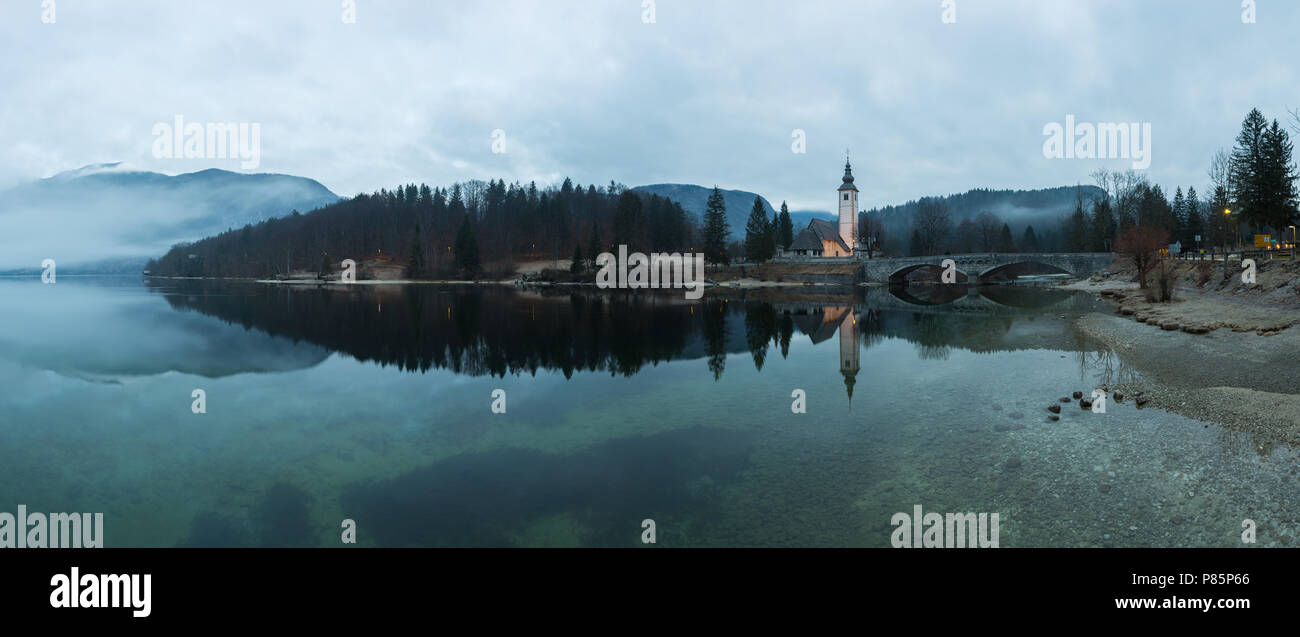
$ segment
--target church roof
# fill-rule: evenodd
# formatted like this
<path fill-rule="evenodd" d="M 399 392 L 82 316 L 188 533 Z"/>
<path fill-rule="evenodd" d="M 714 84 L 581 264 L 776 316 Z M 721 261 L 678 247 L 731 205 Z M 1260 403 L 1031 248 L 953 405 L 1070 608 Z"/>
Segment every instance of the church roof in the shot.
<path fill-rule="evenodd" d="M 816 250 L 820 251 L 824 249 L 823 241 L 832 240 L 838 243 L 845 252 L 850 252 L 850 250 L 838 233 L 838 227 L 835 222 L 819 219 L 813 219 L 807 228 L 800 232 L 790 246 L 790 250 Z"/>

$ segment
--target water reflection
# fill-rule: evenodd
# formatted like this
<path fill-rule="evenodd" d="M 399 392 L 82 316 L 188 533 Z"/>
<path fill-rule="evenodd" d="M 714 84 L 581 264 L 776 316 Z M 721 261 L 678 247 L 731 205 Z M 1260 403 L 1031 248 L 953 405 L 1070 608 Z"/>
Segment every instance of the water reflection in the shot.
<path fill-rule="evenodd" d="M 748 351 L 757 370 L 762 371 L 772 350 L 786 358 L 796 331 L 816 345 L 838 336 L 838 362 L 850 400 L 863 355 L 886 338 L 900 338 L 916 345 L 922 359 L 945 359 L 954 347 L 983 353 L 1045 347 L 1092 351 L 1097 348 L 1076 339 L 1062 320 L 1043 313 L 1048 307 L 1062 318 L 1097 309 L 1098 303 L 1088 296 L 1041 288 L 938 286 L 884 289 L 731 291 L 692 303 L 672 294 L 628 294 L 548 289 L 523 291 L 499 286 L 365 286 L 325 288 L 259 285 L 237 282 L 185 281 L 148 284 L 179 311 L 195 311 L 237 326 L 345 353 L 357 359 L 412 372 L 445 369 L 469 376 L 499 376 L 558 369 L 567 377 L 581 371 L 628 376 L 662 362 L 703 358 L 714 381 L 723 377 L 728 355 Z"/>

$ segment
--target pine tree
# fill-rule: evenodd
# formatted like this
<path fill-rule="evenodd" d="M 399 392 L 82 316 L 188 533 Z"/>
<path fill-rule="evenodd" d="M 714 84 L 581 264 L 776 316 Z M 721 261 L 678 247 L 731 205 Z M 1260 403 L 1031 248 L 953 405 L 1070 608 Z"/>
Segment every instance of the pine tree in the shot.
<path fill-rule="evenodd" d="M 780 208 L 778 229 L 779 235 L 778 240 L 782 248 L 788 250 L 794 239 L 793 225 L 786 202 L 783 201 Z"/>
<path fill-rule="evenodd" d="M 1002 253 L 1014 253 L 1018 251 L 1013 240 L 1011 232 L 1008 224 L 1004 223 L 1000 231 L 996 247 L 996 251 Z"/>
<path fill-rule="evenodd" d="M 1204 245 L 1205 223 L 1196 191 L 1194 187 L 1189 187 L 1187 193 L 1185 204 L 1185 210 L 1186 222 L 1183 239 L 1184 245 L 1193 248 Z M 1196 237 L 1200 236 L 1202 240 L 1198 245 Z"/>
<path fill-rule="evenodd" d="M 570 268 L 570 272 L 573 274 L 580 274 L 584 268 L 584 264 L 583 257 L 580 245 L 575 243 L 575 246 Z"/>
<path fill-rule="evenodd" d="M 769 237 L 769 225 L 761 199 L 756 197 L 746 225 L 745 244 L 745 254 L 746 260 L 755 263 L 760 263 L 768 259 L 767 248 Z"/>
<path fill-rule="evenodd" d="M 1102 195 L 1093 201 L 1093 213 L 1088 226 L 1088 235 L 1085 244 L 1085 250 L 1093 252 L 1110 252 L 1116 233 L 1116 223 L 1112 210 L 1109 196 Z"/>
<path fill-rule="evenodd" d="M 1268 129 L 1267 121 L 1258 109 L 1252 109 L 1244 119 L 1230 158 L 1230 182 L 1232 186 L 1231 198 L 1235 201 L 1236 210 L 1234 210 L 1240 220 L 1253 225 L 1264 225 L 1268 216 L 1266 209 L 1264 187 L 1265 160 L 1264 155 L 1265 135 Z"/>
<path fill-rule="evenodd" d="M 724 198 L 716 185 L 707 200 L 704 222 L 704 255 L 707 262 L 715 264 L 724 264 L 728 263 L 727 250 L 727 239 L 729 232 Z"/>
<path fill-rule="evenodd" d="M 596 259 L 601 251 L 600 246 L 598 227 L 594 221 L 591 226 L 591 235 L 589 239 L 587 252 L 588 264 L 589 269 L 596 270 Z"/>
<path fill-rule="evenodd" d="M 1291 164 L 1293 146 L 1286 131 L 1279 126 L 1278 121 L 1274 119 L 1269 129 L 1265 132 L 1262 140 L 1261 155 L 1262 167 L 1260 177 L 1261 204 L 1263 208 L 1262 222 L 1279 234 L 1296 220 L 1297 194 L 1295 183 L 1297 177 L 1295 165 Z"/>
<path fill-rule="evenodd" d="M 1038 252 L 1041 250 L 1039 242 L 1032 225 L 1026 227 L 1022 236 L 1020 248 L 1022 252 Z"/>
<path fill-rule="evenodd" d="M 408 261 L 405 271 L 405 276 L 410 279 L 424 278 L 427 274 L 427 270 L 423 248 L 423 242 L 419 223 L 417 222 L 409 253 Z"/>
<path fill-rule="evenodd" d="M 1063 229 L 1064 241 L 1064 248 L 1066 252 L 1083 252 L 1086 247 L 1088 225 L 1081 198 L 1076 203 L 1076 208 L 1068 219 Z"/>
<path fill-rule="evenodd" d="M 477 273 L 481 268 L 478 242 L 471 216 L 465 215 L 462 220 L 455 243 L 455 261 L 457 269 L 472 275 Z"/>

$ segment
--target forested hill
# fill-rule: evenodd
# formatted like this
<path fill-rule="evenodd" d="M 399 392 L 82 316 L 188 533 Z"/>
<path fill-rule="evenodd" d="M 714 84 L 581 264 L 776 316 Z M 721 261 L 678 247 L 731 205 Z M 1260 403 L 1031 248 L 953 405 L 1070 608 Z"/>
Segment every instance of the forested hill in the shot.
<path fill-rule="evenodd" d="M 914 217 L 923 201 L 938 201 L 945 204 L 952 223 L 956 225 L 966 219 L 973 219 L 982 212 L 988 212 L 1006 222 L 1016 237 L 1028 226 L 1034 226 L 1040 235 L 1052 233 L 1059 229 L 1062 220 L 1072 212 L 1081 198 L 1084 208 L 1090 210 L 1093 200 L 1106 195 L 1100 188 L 1090 185 L 1078 185 L 1035 190 L 1003 190 L 975 189 L 964 193 L 910 201 L 904 204 L 887 206 L 868 210 L 867 215 L 880 215 L 884 225 L 885 249 L 892 254 L 907 254 L 910 249 L 907 242 L 912 229 Z"/>
<path fill-rule="evenodd" d="M 562 185 L 543 188 L 500 180 L 469 181 L 442 188 L 411 184 L 343 200 L 304 214 L 294 214 L 238 228 L 192 243 L 177 244 L 162 258 L 151 261 L 145 269 L 159 276 L 270 277 L 292 271 L 320 271 L 326 262 L 387 260 L 408 267 L 407 277 L 425 278 L 477 272 L 506 273 L 516 261 L 550 259 L 567 266 L 576 251 L 589 255 L 621 243 L 642 252 L 699 250 L 699 221 L 676 203 L 660 196 L 632 191 L 620 184 L 582 186 L 566 179 Z"/>
<path fill-rule="evenodd" d="M 727 216 L 730 232 L 729 241 L 743 240 L 746 223 L 756 197 L 762 201 L 766 213 L 769 218 L 776 214 L 774 208 L 765 198 L 748 191 L 719 189 L 723 196 L 727 211 Z M 713 188 L 687 184 L 654 184 L 634 187 L 633 190 L 666 197 L 681 204 L 684 209 L 698 218 L 703 219 L 708 197 L 712 192 Z"/>

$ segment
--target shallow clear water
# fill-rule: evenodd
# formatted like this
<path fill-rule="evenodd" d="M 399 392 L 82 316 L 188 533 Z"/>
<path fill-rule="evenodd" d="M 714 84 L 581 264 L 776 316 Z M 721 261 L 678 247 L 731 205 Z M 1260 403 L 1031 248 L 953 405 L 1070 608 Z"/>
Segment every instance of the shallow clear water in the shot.
<path fill-rule="evenodd" d="M 354 519 L 362 546 L 640 546 L 643 519 L 655 520 L 659 546 L 889 546 L 892 514 L 911 511 L 999 513 L 1001 546 L 1239 546 L 1242 519 L 1256 520 L 1262 545 L 1293 544 L 1297 503 L 1296 453 L 1166 412 L 1111 401 L 1104 415 L 1064 404 L 1060 423 L 1046 422 L 1046 406 L 1075 391 L 1139 377 L 1121 358 L 1074 333 L 1069 317 L 1105 309 L 1086 296 L 1035 288 L 864 290 L 758 291 L 688 302 L 679 294 L 637 295 L 454 286 L 368 286 L 323 290 L 224 282 L 143 283 L 131 279 L 61 277 L 53 286 L 31 279 L 0 279 L 0 511 L 103 512 L 107 546 L 340 546 L 341 520 Z M 194 389 L 206 391 L 206 414 L 191 413 Z M 791 413 L 795 389 L 806 391 L 807 413 Z M 506 391 L 506 414 L 491 413 L 495 389 Z"/>

